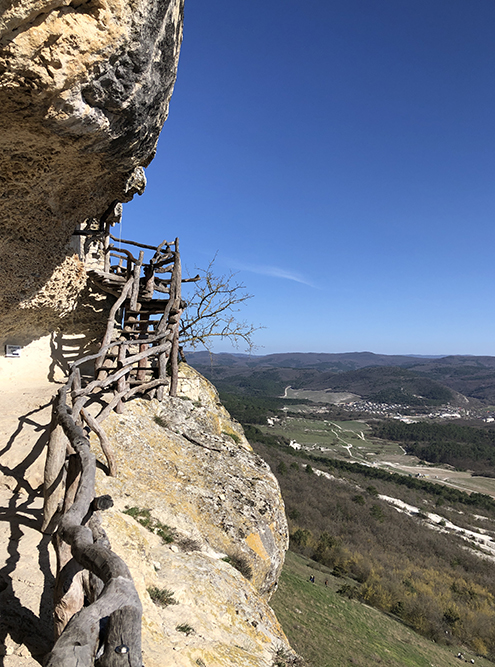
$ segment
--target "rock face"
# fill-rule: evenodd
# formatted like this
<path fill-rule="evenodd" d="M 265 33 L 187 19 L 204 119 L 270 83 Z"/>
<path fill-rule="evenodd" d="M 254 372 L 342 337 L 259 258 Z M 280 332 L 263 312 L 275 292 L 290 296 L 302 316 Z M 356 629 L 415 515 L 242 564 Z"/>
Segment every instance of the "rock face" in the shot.
<path fill-rule="evenodd" d="M 100 218 L 118 202 L 125 202 L 144 190 L 145 181 L 143 169 L 153 157 L 158 136 L 166 117 L 175 79 L 182 33 L 183 0 L 26 0 L 22 2 L 0 0 L 0 99 L 3 127 L 0 137 L 0 326 L 16 318 L 20 331 L 24 320 L 32 338 L 48 331 L 74 301 L 73 293 L 81 289 L 80 266 L 62 267 L 67 255 L 67 243 L 77 224 L 88 218 Z M 42 297 L 44 316 L 41 332 L 33 330 L 34 323 L 27 311 L 40 308 L 38 292 L 44 286 L 45 295 L 56 289 L 61 270 L 71 287 L 48 303 Z"/>
<path fill-rule="evenodd" d="M 43 464 L 50 423 L 51 401 L 72 362 L 90 352 L 94 338 L 99 338 L 108 307 L 107 297 L 90 293 L 83 264 L 67 244 L 77 225 L 90 218 L 92 226 L 117 218 L 118 204 L 144 192 L 144 168 L 152 158 L 174 84 L 182 32 L 183 0 L 0 0 L 0 100 L 3 121 L 0 143 L 0 342 L 24 346 L 19 358 L 0 358 L 0 433 L 4 442 L 1 456 L 0 491 L 2 505 L 9 508 L 0 524 L 0 603 L 0 642 L 6 647 L 2 665 L 35 667 L 51 646 L 53 605 L 54 559 L 49 536 L 41 534 Z M 289 538 L 279 486 L 266 464 L 252 451 L 239 425 L 230 419 L 212 385 L 184 364 L 180 372 L 179 397 L 157 401 L 131 400 L 124 414 L 111 414 L 103 425 L 115 449 L 119 474 L 108 478 L 96 438 L 91 442 L 102 463 L 97 474 L 97 493 L 111 493 L 116 505 L 102 516 L 113 549 L 129 564 L 143 604 L 143 660 L 147 667 L 273 667 L 277 650 L 291 651 L 268 602 L 278 578 Z M 160 608 L 151 597 L 152 588 L 168 591 L 169 605 Z"/>
<path fill-rule="evenodd" d="M 101 469 L 97 478 L 97 492 L 111 494 L 116 506 L 102 517 L 114 550 L 129 564 L 144 607 L 143 640 L 143 662 L 149 667 L 171 664 L 191 667 L 196 664 L 236 667 L 271 667 L 277 648 L 289 649 L 283 633 L 267 602 L 279 576 L 288 542 L 287 526 L 279 487 L 267 464 L 253 452 L 238 424 L 233 421 L 220 403 L 212 385 L 189 367 L 181 365 L 179 397 L 161 402 L 137 399 L 130 402 L 123 415 L 112 414 L 104 423 L 105 430 L 115 444 L 118 469 L 117 478 L 107 477 Z M 159 535 L 139 525 L 139 519 L 125 514 L 126 507 L 133 512 L 150 510 L 152 527 L 169 526 L 174 541 L 165 545 Z M 147 590 L 153 587 L 173 592 L 175 603 L 163 609 L 152 602 Z M 191 628 L 189 634 L 177 629 L 180 625 Z"/>

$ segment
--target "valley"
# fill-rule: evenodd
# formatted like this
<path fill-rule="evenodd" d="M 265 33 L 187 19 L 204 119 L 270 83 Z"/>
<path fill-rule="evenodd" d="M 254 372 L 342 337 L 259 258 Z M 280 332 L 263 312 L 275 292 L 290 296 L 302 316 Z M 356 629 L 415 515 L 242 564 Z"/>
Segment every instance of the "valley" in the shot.
<path fill-rule="evenodd" d="M 324 659 L 324 649 L 305 644 L 303 620 L 283 610 L 291 595 L 307 596 L 307 627 L 320 623 L 319 616 L 324 614 L 331 628 L 345 616 L 370 607 L 396 621 L 435 643 L 436 658 L 418 659 L 418 664 L 447 664 L 460 650 L 480 664 L 495 657 L 495 581 L 492 570 L 495 559 L 495 449 L 494 408 L 490 400 L 475 397 L 466 380 L 466 359 L 448 360 L 443 378 L 457 374 L 457 390 L 436 380 L 428 381 L 406 368 L 389 365 L 342 369 L 329 375 L 320 354 L 316 367 L 309 368 L 307 355 L 280 355 L 298 367 L 283 367 L 281 359 L 251 363 L 245 358 L 230 360 L 227 366 L 214 355 L 209 368 L 200 368 L 219 388 L 222 402 L 242 425 L 252 446 L 270 465 L 280 484 L 289 523 L 291 549 L 274 604 L 287 634 L 311 667 L 341 664 L 340 660 L 369 665 L 370 656 L 360 653 L 359 631 L 346 631 L 346 647 L 338 647 L 339 660 Z M 340 601 L 326 604 L 327 588 L 318 592 L 303 580 L 296 584 L 294 567 L 300 574 L 315 568 L 327 573 Z M 491 357 L 471 364 L 467 374 L 473 377 L 472 367 L 483 368 L 486 395 L 494 370 Z M 383 645 L 379 650 L 383 665 L 406 664 L 403 658 L 392 658 L 393 647 Z M 317 595 L 321 609 L 313 618 L 309 610 Z M 414 361 L 425 366 L 442 363 L 442 359 Z M 300 598 L 292 604 L 302 611 L 306 603 Z M 290 596 L 277 609 L 277 597 Z M 324 638 L 335 647 L 336 636 Z"/>
<path fill-rule="evenodd" d="M 343 459 L 363 465 L 416 477 L 465 491 L 487 494 L 495 498 L 495 479 L 481 476 L 473 476 L 470 471 L 457 470 L 449 466 L 439 466 L 428 463 L 407 453 L 402 444 L 373 437 L 371 428 L 365 421 L 333 421 L 312 419 L 307 406 L 301 406 L 304 416 L 288 416 L 269 418 L 269 424 L 257 426 L 264 433 L 283 437 L 289 440 L 289 448 L 318 454 L 323 457 Z M 296 413 L 297 405 L 290 409 Z"/>

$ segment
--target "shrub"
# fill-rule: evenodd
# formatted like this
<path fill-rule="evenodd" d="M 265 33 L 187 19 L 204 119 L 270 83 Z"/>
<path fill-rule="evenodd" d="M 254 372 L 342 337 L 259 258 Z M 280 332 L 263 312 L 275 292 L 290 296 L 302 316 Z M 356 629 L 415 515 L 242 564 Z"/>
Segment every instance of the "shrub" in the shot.
<path fill-rule="evenodd" d="M 222 559 L 224 561 L 230 564 L 242 574 L 246 579 L 251 580 L 253 575 L 252 568 L 247 559 L 244 555 L 238 554 L 231 554 Z"/>
<path fill-rule="evenodd" d="M 241 437 L 237 434 L 233 432 L 229 431 L 222 431 L 222 434 L 228 436 L 233 439 L 236 444 L 239 444 L 241 441 Z"/>
<path fill-rule="evenodd" d="M 126 508 L 123 513 L 129 515 L 150 531 L 160 536 L 164 543 L 170 543 L 174 541 L 174 533 L 173 529 L 151 516 L 151 510 L 137 507 Z"/>
<path fill-rule="evenodd" d="M 287 650 L 283 647 L 279 647 L 275 652 L 274 659 L 272 667 L 304 667 L 306 663 L 301 657 Z"/>
<path fill-rule="evenodd" d="M 180 549 L 185 552 L 200 551 L 201 549 L 201 544 L 196 540 L 192 538 L 188 537 L 182 537 L 175 540 Z"/>
<path fill-rule="evenodd" d="M 373 504 L 370 510 L 370 512 L 371 516 L 380 523 L 384 521 L 384 514 L 382 509 L 379 505 Z"/>
<path fill-rule="evenodd" d="M 302 529 L 298 528 L 290 537 L 290 541 L 296 545 L 300 547 L 306 547 L 309 543 L 313 536 L 311 532 L 307 529 Z"/>
<path fill-rule="evenodd" d="M 154 415 L 153 420 L 155 423 L 163 428 L 168 428 L 168 422 L 162 417 L 158 415 Z"/>
<path fill-rule="evenodd" d="M 159 606 L 164 607 L 171 605 L 178 604 L 174 597 L 174 593 L 166 589 L 160 589 L 156 587 L 151 587 L 146 589 L 148 593 L 153 602 Z"/>
<path fill-rule="evenodd" d="M 177 631 L 185 633 L 187 635 L 192 634 L 194 633 L 194 629 L 189 625 L 184 623 L 184 624 L 177 625 L 176 628 Z"/>

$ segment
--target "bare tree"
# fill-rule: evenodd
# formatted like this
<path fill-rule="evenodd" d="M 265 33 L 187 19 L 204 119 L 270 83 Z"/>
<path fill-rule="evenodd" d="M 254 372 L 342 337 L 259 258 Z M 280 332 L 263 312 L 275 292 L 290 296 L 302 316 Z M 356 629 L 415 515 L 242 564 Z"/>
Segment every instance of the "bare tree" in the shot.
<path fill-rule="evenodd" d="M 236 348 L 243 342 L 246 346 L 246 350 L 250 352 L 255 348 L 252 338 L 253 333 L 263 327 L 257 327 L 243 320 L 237 320 L 238 306 L 254 296 L 245 291 L 245 285 L 235 280 L 236 274 L 232 272 L 222 275 L 215 275 L 214 268 L 215 257 L 205 269 L 198 269 L 201 277 L 199 281 L 195 283 L 195 290 L 188 299 L 186 295 L 187 306 L 181 318 L 179 336 L 182 356 L 182 350 L 185 346 L 195 349 L 201 345 L 209 351 L 217 338 L 221 340 L 228 339 Z"/>

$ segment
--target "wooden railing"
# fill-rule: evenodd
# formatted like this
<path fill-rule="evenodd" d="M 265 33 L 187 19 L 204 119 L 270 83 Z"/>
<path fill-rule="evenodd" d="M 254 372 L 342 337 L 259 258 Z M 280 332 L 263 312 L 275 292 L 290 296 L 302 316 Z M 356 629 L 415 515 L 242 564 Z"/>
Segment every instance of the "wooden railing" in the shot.
<path fill-rule="evenodd" d="M 127 566 L 112 550 L 100 525 L 98 511 L 114 504 L 109 497 L 95 498 L 95 456 L 91 453 L 88 433 L 83 430 L 83 423 L 98 436 L 111 476 L 116 474 L 116 458 L 101 423 L 112 411 L 123 412 L 126 401 L 137 394 L 145 394 L 162 400 L 165 386 L 169 385 L 169 394 L 175 396 L 177 391 L 178 341 L 180 315 L 185 305 L 181 298 L 181 267 L 177 238 L 172 244 L 165 241 L 157 247 L 122 240 L 118 243 L 141 249 L 136 259 L 130 250 L 115 247 L 110 241 L 118 241 L 106 231 L 104 244 L 104 267 L 88 271 L 89 277 L 98 288 L 114 296 L 115 300 L 108 315 L 105 333 L 98 351 L 73 363 L 66 383 L 58 393 L 54 406 L 45 470 L 43 532 L 53 533 L 57 562 L 57 574 L 55 588 L 55 645 L 46 663 L 48 667 L 88 667 L 95 664 L 104 667 L 124 666 L 141 667 L 141 604 Z M 91 378 L 80 370 L 90 362 L 94 362 L 94 373 Z M 144 250 L 155 251 L 150 260 L 144 263 Z M 165 273 L 171 274 L 164 279 L 156 275 Z M 168 298 L 154 298 L 157 292 Z M 85 598 L 92 604 L 83 607 Z"/>
<path fill-rule="evenodd" d="M 57 640 L 46 662 L 46 667 L 90 667 L 96 663 L 99 667 L 142 666 L 141 639 L 141 626 L 142 606 L 127 565 L 110 548 L 105 534 L 101 527 L 95 510 L 107 508 L 113 504 L 108 496 L 95 498 L 95 455 L 90 452 L 89 440 L 80 426 L 76 424 L 66 403 L 67 388 L 63 387 L 59 392 L 54 408 L 55 433 L 58 428 L 62 430 L 74 452 L 68 466 L 63 514 L 54 541 L 57 557 L 57 576 L 55 588 L 55 633 Z M 92 603 L 83 608 L 84 596 Z M 84 569 L 91 574 L 84 578 Z"/>

